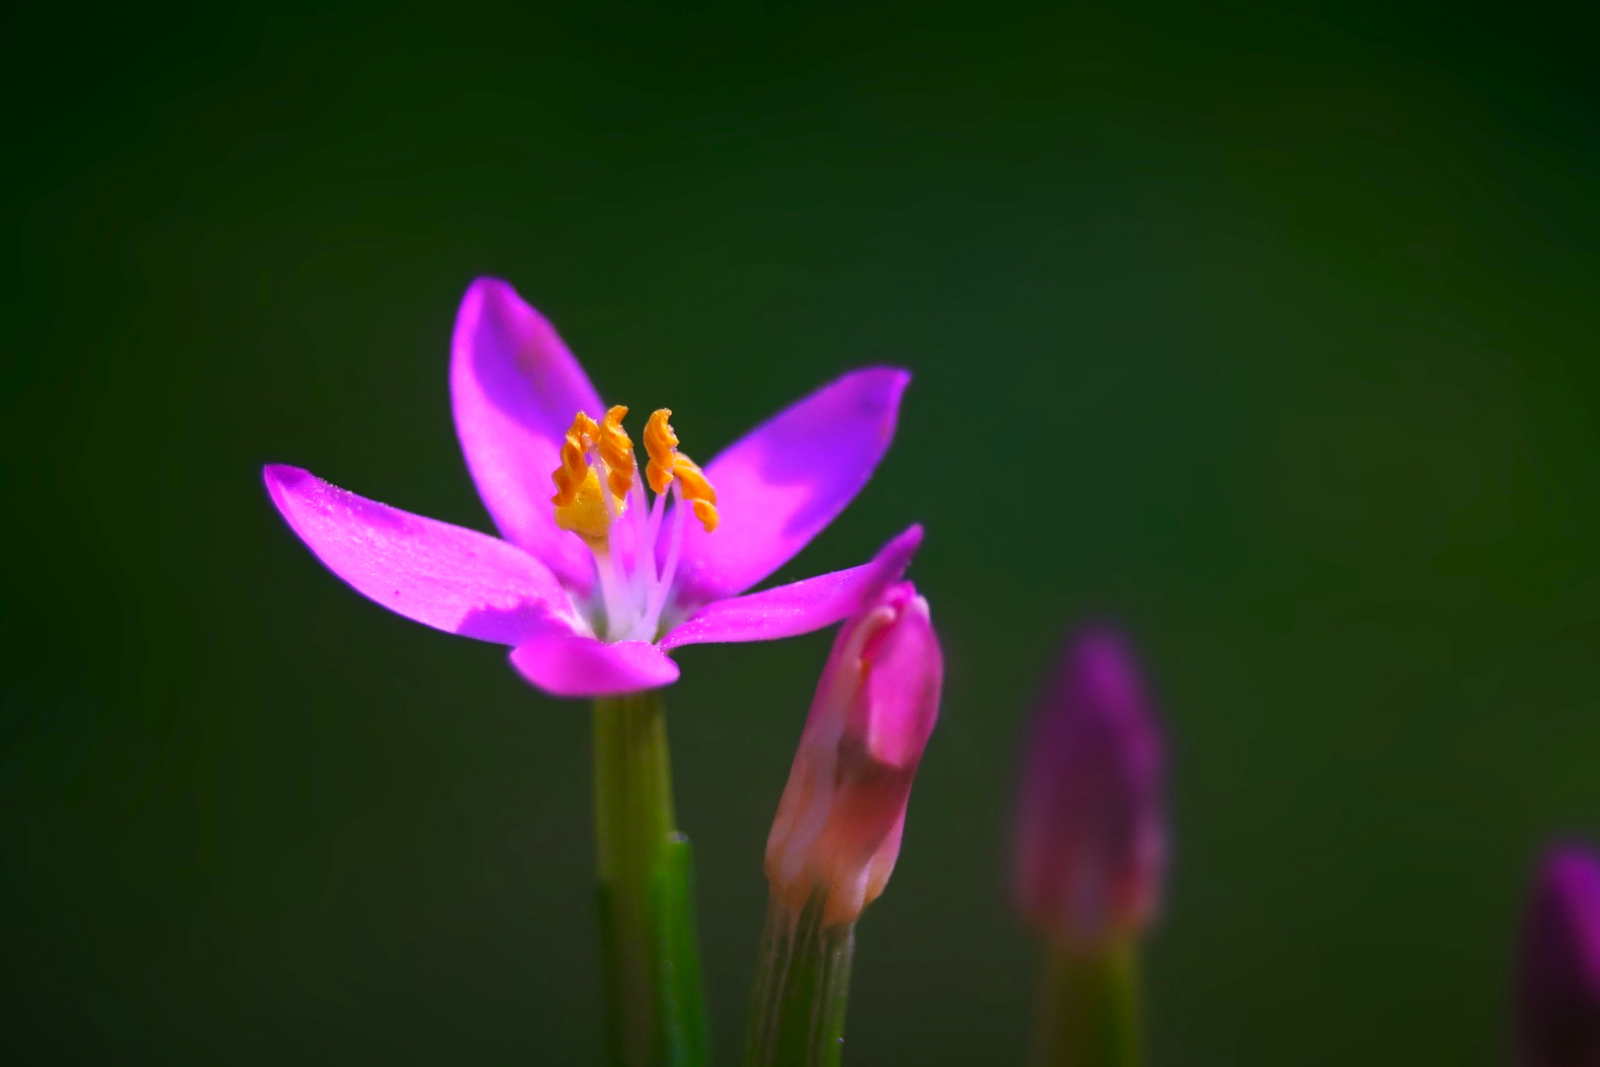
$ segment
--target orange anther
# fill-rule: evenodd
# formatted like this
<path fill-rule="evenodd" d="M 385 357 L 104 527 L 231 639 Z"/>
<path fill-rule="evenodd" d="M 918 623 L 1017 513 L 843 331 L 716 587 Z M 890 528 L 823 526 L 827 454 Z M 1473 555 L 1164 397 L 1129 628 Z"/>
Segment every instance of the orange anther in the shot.
<path fill-rule="evenodd" d="M 714 532 L 721 520 L 716 506 L 717 498 L 716 490 L 705 476 L 701 468 L 690 459 L 680 453 L 676 457 L 674 472 L 679 482 L 680 493 L 691 505 L 706 533 Z"/>
<path fill-rule="evenodd" d="M 621 421 L 628 412 L 628 408 L 618 404 L 608 411 L 598 430 L 598 451 L 607 468 L 607 479 L 614 497 L 625 497 L 631 489 L 635 467 L 633 442 L 621 425 Z"/>
<path fill-rule="evenodd" d="M 593 419 L 579 410 L 567 432 L 560 453 L 561 464 L 551 475 L 557 491 L 551 501 L 559 508 L 572 505 L 584 483 L 589 467 L 587 459 L 588 450 L 594 446 L 599 430 Z"/>
<path fill-rule="evenodd" d="M 642 437 L 649 457 L 646 472 L 646 478 L 653 492 L 659 495 L 666 492 L 673 478 L 676 448 L 678 439 L 668 421 L 671 414 L 671 409 L 659 409 L 652 413 L 648 420 Z"/>

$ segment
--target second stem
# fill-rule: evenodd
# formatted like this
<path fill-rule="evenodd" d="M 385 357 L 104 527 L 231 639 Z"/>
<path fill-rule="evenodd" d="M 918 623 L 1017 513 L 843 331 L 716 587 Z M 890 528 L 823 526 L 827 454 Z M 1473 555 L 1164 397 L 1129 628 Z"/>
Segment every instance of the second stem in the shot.
<path fill-rule="evenodd" d="M 1048 946 L 1043 977 L 1035 1062 L 1038 1067 L 1137 1067 L 1140 1062 L 1137 945 L 1131 937 L 1094 950 L 1080 951 L 1061 945 Z"/>
<path fill-rule="evenodd" d="M 854 923 L 825 925 L 826 896 L 818 892 L 797 913 L 777 897 L 770 899 L 757 970 L 746 1053 L 746 1067 L 837 1067 L 841 1063 L 849 981 L 854 945 Z"/>

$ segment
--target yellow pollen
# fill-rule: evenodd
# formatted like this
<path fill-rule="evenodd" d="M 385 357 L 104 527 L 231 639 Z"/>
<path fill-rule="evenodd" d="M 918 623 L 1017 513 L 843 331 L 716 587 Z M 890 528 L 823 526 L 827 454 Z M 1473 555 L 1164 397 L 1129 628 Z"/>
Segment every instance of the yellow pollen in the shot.
<path fill-rule="evenodd" d="M 588 462 L 587 452 L 599 443 L 604 456 L 600 427 L 586 413 L 579 411 L 561 447 L 561 465 L 551 474 L 557 490 L 552 498 L 557 526 L 577 533 L 591 543 L 604 542 L 609 531 L 610 517 L 597 474 Z M 627 502 L 621 494 L 613 492 L 615 511 L 620 514 Z M 616 489 L 614 480 L 610 488 Z"/>
<path fill-rule="evenodd" d="M 609 410 L 599 428 L 598 447 L 599 453 L 607 468 L 609 485 L 613 494 L 620 498 L 626 496 L 632 487 L 635 467 L 633 442 L 621 425 L 621 421 L 628 412 L 628 408 L 618 404 Z"/>
<path fill-rule="evenodd" d="M 707 533 L 713 532 L 720 522 L 716 491 L 699 466 L 688 457 L 677 451 L 678 439 L 669 423 L 670 409 L 659 409 L 650 416 L 643 435 L 649 459 L 645 476 L 652 490 L 659 496 L 668 490 L 674 478 L 678 479 L 680 492 Z"/>

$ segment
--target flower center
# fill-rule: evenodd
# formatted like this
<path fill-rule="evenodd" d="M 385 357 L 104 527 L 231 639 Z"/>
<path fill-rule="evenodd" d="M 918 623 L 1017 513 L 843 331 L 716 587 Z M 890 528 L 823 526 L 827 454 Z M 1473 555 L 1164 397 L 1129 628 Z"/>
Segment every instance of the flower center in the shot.
<path fill-rule="evenodd" d="M 717 493 L 698 465 L 677 450 L 678 439 L 669 423 L 670 409 L 658 409 L 648 418 L 643 437 L 648 459 L 644 480 L 640 479 L 632 440 L 621 425 L 629 409 L 620 405 L 612 407 L 598 424 L 586 412 L 578 411 L 562 445 L 560 466 L 551 474 L 557 490 L 552 499 L 557 526 L 580 535 L 594 555 L 600 597 L 591 607 L 588 621 L 596 635 L 608 641 L 655 639 L 676 573 L 686 512 L 691 511 L 708 534 L 718 526 Z M 674 497 L 670 516 L 665 516 L 668 496 Z M 664 551 L 657 553 L 658 540 L 665 535 Z M 645 480 L 654 496 L 646 502 Z"/>

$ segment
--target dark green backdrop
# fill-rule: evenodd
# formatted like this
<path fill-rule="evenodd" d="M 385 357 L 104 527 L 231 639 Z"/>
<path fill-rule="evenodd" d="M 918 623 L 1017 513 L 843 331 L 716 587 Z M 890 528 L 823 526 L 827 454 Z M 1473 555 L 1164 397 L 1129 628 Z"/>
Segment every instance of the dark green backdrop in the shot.
<path fill-rule="evenodd" d="M 851 1063 L 1016 1063 L 1025 1049 L 1036 957 L 1005 906 L 1003 867 L 1013 756 L 1029 693 L 1064 629 L 1089 613 L 1120 618 L 1144 649 L 1171 731 L 1175 841 L 1169 904 L 1146 968 L 1156 1064 L 1492 1063 L 1498 1056 L 1515 917 L 1529 862 L 1552 832 L 1600 833 L 1600 508 L 1597 504 L 1600 104 L 1590 42 L 1567 22 L 1523 4 L 1491 20 L 1392 4 L 1250 13 L 971 6 L 417 8 L 96 13 L 55 3 L 7 14 L 5 479 L 8 552 L 0 775 L 5 1045 L 30 1062 L 595 1062 L 600 1044 L 590 884 L 587 709 L 538 695 L 506 668 L 503 650 L 430 632 L 365 603 L 317 566 L 266 503 L 258 466 L 282 460 L 413 511 L 487 529 L 452 432 L 445 377 L 453 310 L 472 276 L 505 276 L 557 323 L 607 396 L 645 410 L 665 404 L 701 459 L 816 383 L 870 361 L 915 371 L 894 450 L 858 503 L 781 577 L 854 563 L 912 519 L 929 529 L 914 576 L 933 603 L 950 659 L 944 715 L 924 762 L 894 883 L 860 928 Z M 670 700 L 682 823 L 698 843 L 706 968 L 721 1062 L 734 1062 L 764 898 L 760 852 L 828 636 L 770 646 L 689 648 Z"/>

